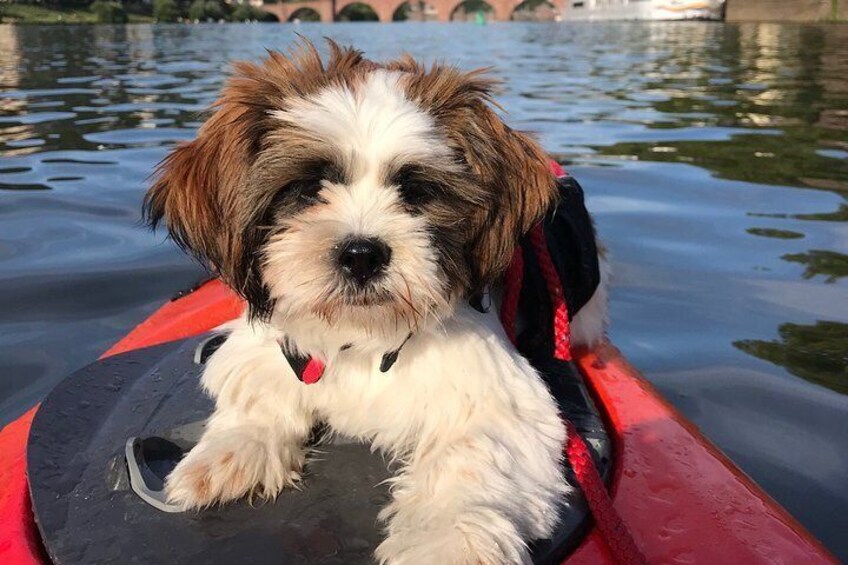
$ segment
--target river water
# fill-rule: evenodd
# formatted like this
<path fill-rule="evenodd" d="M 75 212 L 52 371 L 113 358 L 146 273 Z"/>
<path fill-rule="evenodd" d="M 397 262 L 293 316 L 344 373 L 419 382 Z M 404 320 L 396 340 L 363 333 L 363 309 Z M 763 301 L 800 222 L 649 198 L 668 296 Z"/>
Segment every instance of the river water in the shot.
<path fill-rule="evenodd" d="M 426 59 L 445 58 L 468 68 L 491 65 L 504 82 L 499 98 L 514 126 L 538 132 L 547 149 L 583 183 L 601 235 L 613 254 L 616 274 L 612 302 L 611 338 L 660 390 L 738 464 L 841 557 L 848 558 L 848 279 L 848 26 L 677 24 L 511 24 L 491 26 L 424 24 L 251 25 L 36 27 L 0 26 L 0 404 L 0 423 L 9 421 L 41 397 L 68 372 L 88 363 L 175 291 L 195 281 L 201 271 L 159 234 L 153 235 L 139 224 L 139 207 L 150 170 L 174 142 L 191 139 L 233 59 L 260 57 L 266 48 L 286 48 L 299 32 L 318 41 L 323 35 L 355 44 L 377 59 L 407 51 Z"/>

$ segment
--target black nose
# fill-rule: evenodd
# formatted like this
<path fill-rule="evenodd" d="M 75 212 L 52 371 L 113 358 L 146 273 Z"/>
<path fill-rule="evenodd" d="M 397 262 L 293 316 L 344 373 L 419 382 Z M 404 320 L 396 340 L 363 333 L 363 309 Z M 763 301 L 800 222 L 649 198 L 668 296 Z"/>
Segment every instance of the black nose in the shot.
<path fill-rule="evenodd" d="M 391 255 L 391 250 L 386 244 L 376 238 L 362 239 L 357 238 L 348 240 L 342 244 L 338 260 L 343 273 L 360 284 L 366 283 L 381 273 L 389 262 Z"/>

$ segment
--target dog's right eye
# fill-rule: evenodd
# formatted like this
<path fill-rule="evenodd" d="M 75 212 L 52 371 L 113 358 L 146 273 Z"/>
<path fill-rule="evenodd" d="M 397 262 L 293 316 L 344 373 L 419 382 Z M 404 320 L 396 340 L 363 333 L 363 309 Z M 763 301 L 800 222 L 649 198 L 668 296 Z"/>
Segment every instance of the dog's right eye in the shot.
<path fill-rule="evenodd" d="M 413 206 L 420 206 L 426 204 L 439 196 L 443 191 L 442 186 L 430 179 L 425 170 L 417 166 L 412 165 L 403 167 L 392 177 L 391 182 L 397 186 L 401 197 L 406 204 Z"/>
<path fill-rule="evenodd" d="M 299 202 L 309 205 L 325 202 L 319 195 L 322 188 L 322 184 L 320 180 L 312 179 L 305 179 L 290 183 L 284 190 L 296 197 Z"/>
<path fill-rule="evenodd" d="M 408 204 L 412 206 L 420 206 L 426 204 L 436 198 L 441 188 L 435 183 L 419 180 L 409 180 L 399 185 L 399 189 L 402 199 Z"/>

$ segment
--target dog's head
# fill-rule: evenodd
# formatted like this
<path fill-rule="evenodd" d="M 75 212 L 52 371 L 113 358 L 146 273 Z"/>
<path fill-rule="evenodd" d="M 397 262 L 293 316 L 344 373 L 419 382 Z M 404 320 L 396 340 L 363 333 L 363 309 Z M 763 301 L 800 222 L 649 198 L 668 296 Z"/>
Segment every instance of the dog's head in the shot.
<path fill-rule="evenodd" d="M 330 57 L 325 64 L 312 45 L 305 43 L 289 55 L 273 52 L 260 64 L 238 63 L 212 114 L 194 141 L 179 146 L 161 163 L 157 180 L 146 196 L 145 212 L 153 226 L 164 218 L 172 237 L 210 267 L 248 301 L 252 316 L 315 316 L 333 324 L 343 324 L 386 335 L 412 331 L 423 322 L 448 315 L 457 300 L 494 282 L 507 267 L 518 239 L 550 208 L 556 198 L 555 182 L 540 147 L 528 137 L 507 127 L 490 107 L 492 82 L 480 71 L 464 72 L 445 64 L 424 67 L 410 58 L 379 64 L 365 59 L 360 52 L 330 44 Z"/>

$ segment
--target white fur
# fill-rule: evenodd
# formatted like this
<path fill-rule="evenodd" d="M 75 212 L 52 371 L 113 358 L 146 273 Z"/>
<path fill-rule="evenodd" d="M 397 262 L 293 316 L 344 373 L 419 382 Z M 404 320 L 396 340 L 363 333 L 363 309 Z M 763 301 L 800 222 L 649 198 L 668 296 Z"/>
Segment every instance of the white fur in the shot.
<path fill-rule="evenodd" d="M 424 156 L 441 157 L 450 163 L 450 152 L 447 145 L 438 133 L 432 117 L 406 98 L 402 83 L 402 73 L 379 70 L 368 75 L 363 84 L 354 90 L 346 86 L 327 88 L 314 96 L 292 100 L 286 108 L 273 112 L 273 116 L 280 120 L 294 124 L 308 131 L 318 139 L 326 143 L 371 172 L 376 172 L 376 167 L 393 159 L 418 159 Z"/>
<path fill-rule="evenodd" d="M 393 564 L 452 563 L 523 563 L 529 558 L 524 540 L 549 536 L 555 520 L 557 505 L 568 489 L 561 470 L 565 430 L 552 397 L 534 369 L 508 343 L 496 319 L 463 306 L 444 326 L 425 329 L 412 336 L 389 373 L 379 372 L 380 354 L 349 350 L 328 354 L 328 368 L 319 383 L 307 386 L 296 379 L 279 348 L 283 333 L 268 325 L 237 321 L 228 340 L 208 361 L 202 384 L 218 405 L 198 446 L 182 461 L 168 479 L 169 499 L 188 507 L 201 507 L 243 496 L 255 489 L 271 498 L 297 478 L 304 460 L 303 444 L 314 421 L 326 421 L 336 432 L 369 442 L 403 465 L 392 486 L 393 500 L 382 514 L 388 521 L 387 538 L 377 551 L 379 561 Z"/>
<path fill-rule="evenodd" d="M 408 162 L 436 162 L 442 167 L 456 167 L 446 143 L 436 129 L 433 118 L 405 97 L 400 74 L 379 70 L 370 74 L 356 90 L 343 86 L 328 88 L 313 96 L 290 101 L 288 107 L 273 113 L 277 119 L 294 124 L 346 158 L 354 182 L 344 185 L 326 183 L 320 194 L 328 205 L 317 206 L 286 222 L 284 232 L 271 240 L 265 251 L 265 281 L 278 305 L 274 323 L 289 326 L 288 320 L 296 320 L 289 336 L 305 353 L 315 349 L 309 341 L 309 332 L 296 331 L 301 324 L 315 329 L 310 320 L 321 312 L 333 310 L 330 321 L 339 345 L 349 341 L 361 348 L 385 349 L 398 346 L 410 332 L 425 324 L 435 322 L 452 309 L 453 297 L 445 297 L 427 224 L 423 217 L 410 215 L 400 204 L 397 187 L 389 186 L 382 177 L 388 164 L 399 165 Z M 332 251 L 339 242 L 349 236 L 381 238 L 391 249 L 393 258 L 380 285 L 386 293 L 407 300 L 381 306 L 333 308 L 340 300 L 341 286 Z"/>
<path fill-rule="evenodd" d="M 199 443 L 166 480 L 169 499 L 188 508 L 199 508 L 254 493 L 271 498 L 298 480 L 305 459 L 304 444 L 315 422 L 324 421 L 336 432 L 368 442 L 401 465 L 392 483 L 392 501 L 382 513 L 388 535 L 375 554 L 380 562 L 401 565 L 468 563 L 528 563 L 527 540 L 548 537 L 555 522 L 558 504 L 569 489 L 563 476 L 562 455 L 566 432 L 555 402 L 538 374 L 507 340 L 495 315 L 478 313 L 447 293 L 425 217 L 412 215 L 400 205 L 397 189 L 381 178 L 385 165 L 425 160 L 443 167 L 455 166 L 429 115 L 405 99 L 398 74 L 378 70 L 355 89 L 334 86 L 312 97 L 292 101 L 273 116 L 292 123 L 345 156 L 353 176 L 348 184 L 325 183 L 319 195 L 325 201 L 284 220 L 285 226 L 261 251 L 264 279 L 276 304 L 270 323 L 236 321 L 226 342 L 209 360 L 201 382 L 217 406 Z M 392 300 L 378 304 L 347 304 L 332 250 L 349 236 L 378 237 L 392 249 L 392 258 L 378 284 Z M 575 342 L 594 343 L 604 331 L 606 288 L 604 283 L 573 325 Z M 305 385 L 296 378 L 280 349 L 281 343 L 326 362 L 324 377 L 315 385 Z M 381 355 L 396 348 L 413 332 L 390 371 L 379 372 Z"/>

